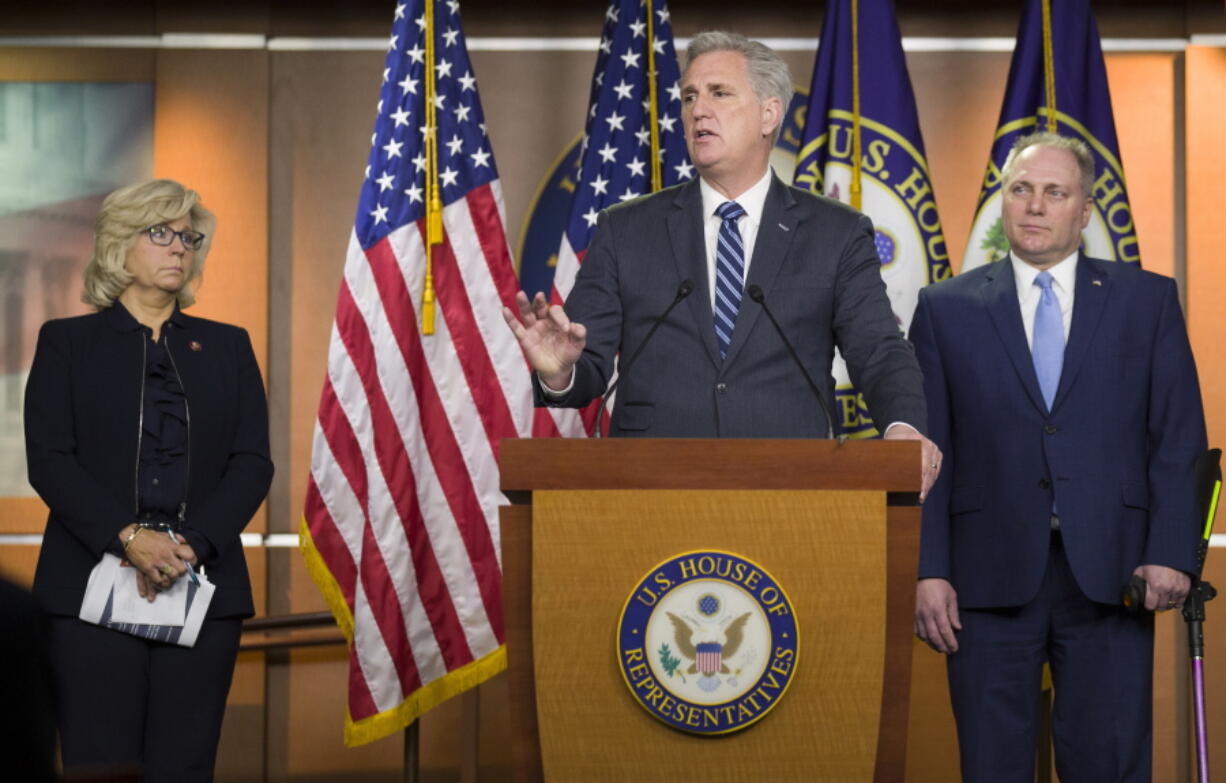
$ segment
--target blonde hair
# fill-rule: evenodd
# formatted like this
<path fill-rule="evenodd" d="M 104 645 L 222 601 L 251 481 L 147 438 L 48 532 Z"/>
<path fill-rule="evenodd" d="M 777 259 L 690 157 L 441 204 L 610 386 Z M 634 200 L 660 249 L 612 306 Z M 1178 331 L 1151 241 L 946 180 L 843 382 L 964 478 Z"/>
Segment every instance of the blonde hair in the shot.
<path fill-rule="evenodd" d="M 177 295 L 179 307 L 188 307 L 195 302 L 194 288 L 202 275 L 204 262 L 210 250 L 216 223 L 214 214 L 203 206 L 198 193 L 173 180 L 157 179 L 123 187 L 112 192 L 104 200 L 95 223 L 95 248 L 84 274 L 83 301 L 101 310 L 109 307 L 132 282 L 133 276 L 124 268 L 128 253 L 145 229 L 189 216 L 192 229 L 205 234 L 204 244 L 191 255 L 189 274 Z"/>

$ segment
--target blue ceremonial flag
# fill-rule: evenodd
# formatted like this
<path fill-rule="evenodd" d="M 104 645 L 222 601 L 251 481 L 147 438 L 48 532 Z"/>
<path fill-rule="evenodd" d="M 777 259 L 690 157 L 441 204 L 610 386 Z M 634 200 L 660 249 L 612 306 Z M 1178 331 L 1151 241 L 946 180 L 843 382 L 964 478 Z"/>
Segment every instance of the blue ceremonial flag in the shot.
<path fill-rule="evenodd" d="M 661 0 L 612 0 L 607 9 L 594 73 L 578 172 L 566 224 L 557 255 L 551 298 L 557 304 L 565 303 L 584 257 L 600 211 L 605 208 L 693 178 L 695 171 L 688 159 L 681 120 L 680 77 L 667 4 Z M 584 435 L 593 414 L 583 417 L 572 411 L 551 409 L 547 415 L 537 415 L 534 435 Z"/>
<path fill-rule="evenodd" d="M 949 258 L 930 179 L 917 113 L 893 6 L 889 0 L 833 0 L 828 3 L 810 93 L 810 99 L 794 177 L 794 185 L 850 204 L 873 218 L 882 274 L 896 319 L 904 331 L 909 325 L 922 286 L 950 276 Z M 841 358 L 836 357 L 834 368 L 840 430 L 851 437 L 868 437 L 878 434 Z"/>
<path fill-rule="evenodd" d="M 1028 0 L 1023 12 L 1010 69 L 1005 96 L 963 264 L 963 270 L 1006 258 L 1009 248 L 1001 225 L 1000 174 L 1010 149 L 1019 136 L 1046 129 L 1085 140 L 1096 160 L 1096 179 L 1091 193 L 1094 209 L 1081 239 L 1086 252 L 1093 257 L 1140 263 L 1139 249 L 1117 143 L 1111 101 L 1098 32 L 1088 0 Z"/>

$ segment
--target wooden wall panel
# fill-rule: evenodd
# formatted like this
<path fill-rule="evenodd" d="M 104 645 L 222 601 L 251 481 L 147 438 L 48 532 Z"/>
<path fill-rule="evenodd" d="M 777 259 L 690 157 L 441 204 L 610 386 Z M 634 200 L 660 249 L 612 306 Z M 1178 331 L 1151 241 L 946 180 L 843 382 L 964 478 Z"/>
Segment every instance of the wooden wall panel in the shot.
<path fill-rule="evenodd" d="M 204 202 L 217 216 L 218 225 L 193 314 L 243 326 L 250 334 L 257 357 L 264 367 L 267 350 L 268 210 L 268 53 L 259 51 L 165 50 L 158 52 L 155 104 L 155 176 L 173 178 L 199 191 Z"/>
<path fill-rule="evenodd" d="M 1222 291 L 1226 291 L 1226 265 L 1223 261 L 1222 206 L 1226 201 L 1226 146 L 1222 142 L 1221 130 L 1226 120 L 1226 48 L 1192 46 L 1187 52 L 1187 145 L 1187 308 L 1190 338 L 1196 354 L 1211 444 L 1218 446 L 1226 445 L 1226 364 L 1222 354 L 1223 337 L 1226 333 L 1226 311 L 1221 302 Z"/>
<path fill-rule="evenodd" d="M 268 114 L 267 53 L 262 51 L 162 50 L 157 55 L 154 136 L 154 176 L 174 179 L 199 192 L 204 203 L 218 217 L 215 237 L 191 314 L 242 326 L 248 331 L 260 367 L 267 368 L 268 332 Z M 261 510 L 247 527 L 248 532 L 266 531 L 266 514 Z"/>
<path fill-rule="evenodd" d="M 934 53 L 912 53 L 907 58 L 937 203 L 953 270 L 960 270 L 1003 97 L 1010 56 L 1005 53 L 938 52 Z"/>
<path fill-rule="evenodd" d="M 278 219 L 272 250 L 280 265 L 275 294 L 282 303 L 275 326 L 276 349 L 288 355 L 288 364 L 277 377 L 279 401 L 286 415 L 288 463 L 279 466 L 277 484 L 284 494 L 276 511 L 275 530 L 297 532 L 309 471 L 313 426 L 325 372 L 331 324 L 370 141 L 382 55 L 376 52 L 306 53 L 273 53 L 269 100 L 272 110 L 273 190 Z"/>
<path fill-rule="evenodd" d="M 1117 134 L 1143 265 L 1147 269 L 1172 277 L 1176 274 L 1176 183 L 1177 78 L 1180 56 L 1172 53 L 1113 53 L 1106 57 L 1107 71 L 1115 117 Z"/>
<path fill-rule="evenodd" d="M 1222 347 L 1226 329 L 1226 311 L 1220 299 L 1226 288 L 1226 266 L 1223 262 L 1222 206 L 1226 201 L 1226 146 L 1222 142 L 1221 128 L 1226 121 L 1226 48 L 1194 46 L 1187 50 L 1186 104 L 1187 206 L 1187 312 L 1193 349 L 1196 354 L 1211 446 L 1226 447 L 1226 366 Z M 1207 606 L 1206 639 L 1206 667 L 1208 719 L 1211 748 L 1226 747 L 1226 600 L 1221 597 Z M 1226 549 L 1211 549 L 1206 564 L 1206 577 L 1226 595 Z M 1217 530 L 1226 533 L 1226 517 L 1219 512 Z"/>

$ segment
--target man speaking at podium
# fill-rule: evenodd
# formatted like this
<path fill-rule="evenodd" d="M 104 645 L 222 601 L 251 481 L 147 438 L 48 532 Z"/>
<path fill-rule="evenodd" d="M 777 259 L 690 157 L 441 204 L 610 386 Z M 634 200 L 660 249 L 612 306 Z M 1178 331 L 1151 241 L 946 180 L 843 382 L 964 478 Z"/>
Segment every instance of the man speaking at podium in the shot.
<path fill-rule="evenodd" d="M 735 34 L 708 31 L 693 38 L 680 84 L 686 145 L 700 179 L 604 210 L 565 308 L 518 294 L 519 315 L 503 311 L 533 369 L 538 405 L 582 407 L 606 392 L 619 351 L 623 356 L 611 425 L 612 435 L 636 437 L 829 437 L 834 396 L 830 368 L 836 344 L 879 427 L 887 424 L 885 437 L 923 440 L 925 491 L 939 468 L 940 453 L 920 433 L 926 426 L 922 379 L 912 350 L 898 328 L 882 283 L 870 219 L 840 203 L 786 186 L 769 170 L 769 156 L 793 91 L 787 66 L 772 49 Z"/>
<path fill-rule="evenodd" d="M 1174 281 L 1128 264 L 1095 260 L 1078 251 L 1082 231 L 1090 219 L 1094 160 L 1085 143 L 1046 132 L 1020 138 L 1002 170 L 1002 218 L 1012 257 L 922 290 L 911 333 L 924 374 L 932 436 L 946 455 L 946 465 L 923 509 L 915 631 L 933 647 L 946 654 L 964 781 L 1033 782 L 1040 680 L 1044 661 L 1051 666 L 1055 698 L 1053 724 L 1057 772 L 1064 783 L 1150 780 L 1153 615 L 1129 616 L 1120 605 L 1121 589 L 1135 573 L 1148 583 L 1147 609 L 1174 609 L 1184 601 L 1194 569 L 1199 528 L 1194 503 L 1194 463 L 1207 444 L 1197 376 Z"/>

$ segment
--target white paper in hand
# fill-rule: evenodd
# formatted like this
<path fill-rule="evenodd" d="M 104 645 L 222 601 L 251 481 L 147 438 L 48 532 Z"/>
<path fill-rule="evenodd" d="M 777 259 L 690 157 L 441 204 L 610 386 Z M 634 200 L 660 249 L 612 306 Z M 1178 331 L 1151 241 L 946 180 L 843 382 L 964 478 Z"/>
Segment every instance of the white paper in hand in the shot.
<path fill-rule="evenodd" d="M 176 580 L 169 589 L 158 593 L 152 603 L 139 595 L 136 582 L 137 568 L 129 566 L 117 568 L 113 585 L 111 622 L 166 626 L 182 626 L 185 620 L 187 600 L 187 587 L 190 577 L 185 576 Z"/>
<path fill-rule="evenodd" d="M 107 552 L 91 572 L 79 615 L 81 620 L 147 640 L 192 647 L 200 631 L 216 588 L 202 573 L 198 574 L 199 585 L 190 584 L 190 576 L 177 580 L 174 590 L 161 594 L 152 605 L 140 598 L 135 589 L 135 573 L 133 568 L 123 565 L 118 557 Z M 174 607 L 174 592 L 181 589 L 183 595 L 177 608 L 167 613 L 175 615 L 165 621 L 155 613 Z M 113 616 L 121 602 L 127 604 L 135 619 L 120 620 Z M 125 599 L 120 599 L 119 592 L 130 593 Z"/>

